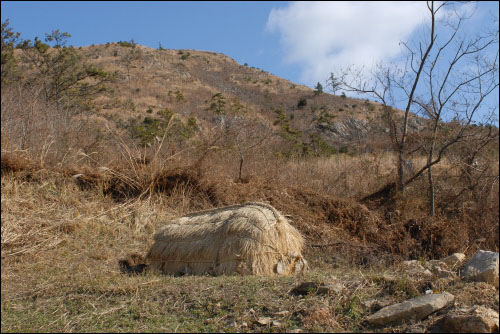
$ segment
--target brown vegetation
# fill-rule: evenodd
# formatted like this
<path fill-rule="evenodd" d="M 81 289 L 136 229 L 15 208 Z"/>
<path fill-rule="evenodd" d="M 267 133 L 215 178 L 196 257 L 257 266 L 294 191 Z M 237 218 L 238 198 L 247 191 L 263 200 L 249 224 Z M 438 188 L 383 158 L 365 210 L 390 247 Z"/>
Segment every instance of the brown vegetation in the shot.
<path fill-rule="evenodd" d="M 265 202 L 278 209 L 305 238 L 304 256 L 312 269 L 351 264 L 365 268 L 385 268 L 400 259 L 441 258 L 455 252 L 472 254 L 479 249 L 498 251 L 499 236 L 498 136 L 481 150 L 466 142 L 447 152 L 440 165 L 435 165 L 436 212 L 433 218 L 428 217 L 425 180 L 419 178 L 398 195 L 391 190 L 397 173 L 394 168 L 396 156 L 386 145 L 379 106 L 372 102 L 374 110 L 370 111 L 363 101 L 324 94 L 314 96 L 313 90 L 293 84 L 257 69 L 243 67 L 224 55 L 190 50 L 190 55 L 182 60 L 176 50 L 157 51 L 136 45 L 136 54 L 125 62 L 121 60 L 131 49 L 112 43 L 77 50 L 86 60 L 111 72 L 118 70 L 116 80 L 108 83 L 108 90 L 95 95 L 85 104 L 58 105 L 40 94 L 42 83 L 35 81 L 28 85 L 24 77 L 2 88 L 2 150 L 1 154 L 2 202 L 2 309 L 18 300 L 39 296 L 56 300 L 70 295 L 77 305 L 98 305 L 103 295 L 126 304 L 132 294 L 145 305 L 141 298 L 151 298 L 152 306 L 164 297 L 166 304 L 176 305 L 169 297 L 182 299 L 184 290 L 155 283 L 159 279 L 148 275 L 139 287 L 133 277 L 119 275 L 120 271 L 142 273 L 144 268 L 141 255 L 131 256 L 117 267 L 117 260 L 134 253 L 144 255 L 153 243 L 153 235 L 164 227 L 164 223 L 192 212 L 248 202 Z M 288 321 L 323 330 L 360 329 L 349 324 L 359 318 L 359 300 L 354 292 L 334 305 L 313 305 L 311 300 L 298 307 L 295 300 L 288 300 L 291 311 Z M 372 131 L 349 138 L 333 137 L 320 131 L 316 119 L 329 120 L 328 111 L 337 119 L 358 118 L 373 124 Z M 226 98 L 226 113 L 210 112 L 208 101 L 220 91 Z M 63 314 L 56 324 L 59 330 L 76 326 Z M 309 109 L 297 109 L 297 100 L 307 97 Z M 141 295 L 146 285 L 156 289 L 154 297 Z M 92 316 L 99 318 L 106 312 L 120 312 L 120 304 Z M 374 279 L 355 286 L 371 291 Z M 20 58 L 23 50 L 14 50 L 20 61 L 20 73 L 27 69 Z M 218 315 L 216 302 L 202 308 Z M 415 156 L 415 167 L 426 163 L 425 157 Z M 329 146 L 310 138 L 317 133 Z M 499 131 L 495 128 L 477 127 L 478 131 Z M 279 124 L 274 122 L 279 115 L 285 115 Z M 336 319 L 325 320 L 334 311 Z M 463 164 L 470 157 L 475 164 Z M 267 137 L 265 141 L 258 140 L 260 134 Z M 272 312 L 279 312 L 278 301 Z M 245 107 L 241 111 L 235 98 Z M 266 315 L 264 307 L 256 313 Z"/>
<path fill-rule="evenodd" d="M 181 64 L 192 74 L 190 80 L 172 79 L 164 101 L 151 101 L 143 105 L 141 96 L 151 98 L 165 94 L 153 89 L 144 89 L 150 79 L 146 73 L 154 76 L 169 75 L 172 64 L 168 59 L 177 57 L 175 50 L 157 51 L 137 46 L 138 56 L 134 58 L 135 67 L 130 68 L 131 81 L 115 81 L 110 83 L 116 104 L 110 104 L 108 93 L 96 96 L 94 112 L 82 111 L 81 106 L 72 106 L 63 123 L 58 117 L 55 103 L 43 101 L 41 96 L 17 93 L 36 87 L 8 86 L 2 90 L 2 173 L 29 181 L 54 172 L 71 180 L 81 191 L 95 191 L 111 198 L 118 203 L 128 203 L 132 200 L 154 200 L 158 196 L 182 213 L 250 201 L 266 201 L 294 219 L 293 223 L 308 239 L 308 244 L 321 245 L 326 251 L 334 253 L 342 247 L 352 249 L 351 255 L 364 253 L 360 262 L 366 262 L 369 255 L 391 254 L 409 258 L 446 256 L 456 251 L 474 252 L 478 247 L 495 250 L 498 246 L 498 140 L 489 142 L 487 148 L 479 151 L 470 142 L 457 145 L 435 169 L 438 199 L 436 216 L 430 220 L 425 212 L 426 193 L 422 191 L 423 180 L 417 181 L 403 194 L 396 196 L 391 189 L 396 174 L 395 165 L 396 155 L 385 147 L 383 136 L 366 134 L 352 142 L 345 142 L 351 152 L 332 154 L 326 156 L 281 154 L 301 143 L 279 135 L 271 124 L 271 114 L 265 112 L 267 107 L 290 106 L 286 113 L 292 112 L 299 96 L 309 96 L 318 105 L 325 104 L 330 110 L 347 101 L 362 117 L 366 102 L 323 94 L 317 96 L 304 87 L 289 88 L 285 81 L 254 69 L 245 68 L 217 54 L 192 51 L 190 57 Z M 243 72 L 282 85 L 268 100 L 259 100 L 263 92 L 249 82 L 236 80 L 237 93 L 226 95 L 225 113 L 207 113 L 206 103 L 216 90 L 212 86 L 220 84 L 220 73 L 234 73 L 234 79 Z M 129 97 L 123 91 L 135 84 L 141 87 L 138 97 L 131 95 L 130 100 L 140 115 L 146 107 L 166 117 L 158 128 L 144 126 L 139 138 L 134 138 L 123 123 L 128 113 L 125 105 L 120 102 Z M 112 44 L 108 46 L 87 47 L 80 50 L 86 59 L 113 71 L 114 52 L 127 52 L 127 48 Z M 288 123 L 288 135 L 310 123 L 303 112 Z M 186 136 L 187 107 L 199 124 L 199 130 Z M 425 157 L 414 157 L 413 162 L 415 170 L 425 165 Z M 246 112 L 234 111 L 233 99 L 240 100 Z M 15 117 L 19 105 L 29 112 Z M 464 164 L 465 159 L 481 162 L 473 166 Z M 201 88 L 208 89 L 211 93 L 190 92 Z M 176 92 L 182 92 L 186 103 L 176 97 Z M 255 93 L 247 98 L 246 89 Z M 140 144 L 142 139 L 147 139 L 147 145 Z M 245 163 L 241 171 L 243 152 Z"/>
<path fill-rule="evenodd" d="M 255 202 L 248 203 L 192 213 L 167 223 L 154 237 L 155 242 L 149 251 L 146 259 L 152 268 L 157 268 L 168 274 L 200 274 L 225 275 L 237 273 L 245 275 L 262 275 L 266 276 L 287 275 L 304 272 L 307 263 L 302 256 L 304 241 L 299 232 L 287 222 L 285 218 L 278 211 L 268 204 Z"/>

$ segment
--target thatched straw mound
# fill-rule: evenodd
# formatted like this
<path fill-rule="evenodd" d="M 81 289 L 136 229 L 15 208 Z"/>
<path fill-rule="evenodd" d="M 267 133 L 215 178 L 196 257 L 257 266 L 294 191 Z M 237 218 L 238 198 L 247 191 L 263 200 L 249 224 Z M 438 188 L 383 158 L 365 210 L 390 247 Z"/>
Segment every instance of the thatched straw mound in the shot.
<path fill-rule="evenodd" d="M 206 273 L 216 275 L 239 273 L 245 275 L 261 275 L 266 276 L 287 275 L 303 271 L 308 264 L 302 256 L 304 241 L 299 232 L 275 209 L 271 206 L 263 203 L 249 202 L 249 203 L 192 213 L 172 221 L 154 236 L 155 241 L 146 257 L 152 268 L 160 268 L 164 273 L 173 274 L 202 274 Z"/>

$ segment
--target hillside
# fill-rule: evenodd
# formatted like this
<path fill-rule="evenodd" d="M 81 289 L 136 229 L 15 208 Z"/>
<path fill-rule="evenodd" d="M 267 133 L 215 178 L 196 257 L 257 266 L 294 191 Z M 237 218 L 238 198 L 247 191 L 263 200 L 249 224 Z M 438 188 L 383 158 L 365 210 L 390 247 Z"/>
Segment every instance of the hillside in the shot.
<path fill-rule="evenodd" d="M 119 203 L 152 195 L 169 196 L 183 186 L 193 197 L 182 211 L 262 199 L 297 217 L 296 223 L 316 240 L 333 241 L 343 239 L 380 245 L 383 250 L 404 257 L 439 257 L 458 250 L 464 244 L 472 245 L 477 237 L 492 250 L 499 239 L 490 234 L 483 235 L 473 228 L 475 215 L 487 226 L 498 229 L 498 202 L 498 128 L 471 126 L 467 133 L 478 140 L 458 142 L 434 168 L 438 214 L 431 220 L 427 215 L 427 185 L 424 177 L 417 178 L 403 195 L 392 191 L 396 175 L 396 154 L 389 138 L 385 110 L 375 102 L 317 92 L 258 69 L 239 64 L 223 54 L 191 50 L 157 50 L 126 42 L 76 48 L 51 48 L 42 43 L 29 47 L 13 49 L 16 70 L 11 73 L 16 81 L 2 88 L 2 172 L 27 171 L 28 175 L 45 168 L 56 170 L 66 176 L 80 175 L 75 181 L 82 190 L 98 189 Z M 410 114 L 408 148 L 413 151 L 411 164 L 405 167 L 410 176 L 426 163 L 424 140 L 431 134 L 425 131 L 426 120 Z M 459 124 L 443 124 L 439 141 L 447 142 L 446 134 L 461 130 Z M 329 233 L 330 225 L 339 226 L 339 218 L 343 237 Z M 403 112 L 395 110 L 393 116 L 398 125 Z M 428 242 L 432 235 L 439 235 L 439 243 Z M 451 234 L 446 230 L 450 225 L 458 231 Z M 339 213 L 340 208 L 347 208 L 348 213 Z"/>
<path fill-rule="evenodd" d="M 336 150 L 352 148 L 356 145 L 371 146 L 378 140 L 384 145 L 388 129 L 385 124 L 381 107 L 378 103 L 332 95 L 326 92 L 316 95 L 312 89 L 275 76 L 263 70 L 239 64 L 229 57 L 220 53 L 191 50 L 156 50 L 142 46 L 126 47 L 115 43 L 105 45 L 91 46 L 78 50 L 91 64 L 102 67 L 107 72 L 117 71 L 117 81 L 109 85 L 113 93 L 97 99 L 98 115 L 114 122 L 136 120 L 140 123 L 147 117 L 158 118 L 158 112 L 167 109 L 177 114 L 184 120 L 194 118 L 202 132 L 216 124 L 220 124 L 223 115 L 207 110 L 213 96 L 220 93 L 225 100 L 228 115 L 235 108 L 240 111 L 240 117 L 247 118 L 262 125 L 261 131 L 275 131 L 280 128 L 273 124 L 277 117 L 275 110 L 281 109 L 290 122 L 290 128 L 301 131 L 301 141 L 310 144 L 315 137 L 320 138 Z M 409 123 L 412 130 L 422 129 L 423 120 L 413 116 Z M 299 106 L 301 98 L 306 105 Z"/>
<path fill-rule="evenodd" d="M 436 215 L 429 216 L 428 180 L 424 173 L 401 192 L 396 191 L 397 155 L 389 137 L 384 111 L 376 102 L 322 93 L 239 63 L 222 54 L 192 50 L 156 50 L 126 42 L 75 48 L 50 48 L 41 43 L 11 50 L 15 59 L 2 75 L 2 332 L 33 331 L 147 331 L 330 332 L 335 331 L 400 332 L 429 330 L 452 309 L 481 305 L 498 310 L 498 289 L 484 282 L 465 282 L 459 275 L 460 266 L 450 267 L 445 276 L 434 268 L 432 261 L 459 252 L 470 258 L 479 250 L 499 251 L 498 129 L 490 126 L 467 127 L 466 135 L 476 135 L 480 140 L 458 142 L 433 169 L 436 197 Z M 288 218 L 306 239 L 305 256 L 311 267 L 303 276 L 274 278 L 246 276 L 174 276 L 154 274 L 126 275 L 119 265 L 119 260 L 142 258 L 152 243 L 153 234 L 170 220 L 188 213 L 252 201 L 267 202 Z M 435 295 L 447 292 L 454 294 L 456 305 L 420 320 L 381 326 L 366 323 L 366 318 L 382 307 L 430 293 Z M 411 114 L 409 144 L 411 160 L 405 167 L 410 176 L 426 164 L 426 121 Z M 292 294 L 291 290 L 303 281 L 328 286 L 327 293 Z M 446 143 L 447 135 L 461 129 L 459 123 L 441 123 L 437 144 Z M 409 270 L 403 260 L 433 269 L 428 274 Z M 397 122 L 402 111 L 393 111 Z"/>

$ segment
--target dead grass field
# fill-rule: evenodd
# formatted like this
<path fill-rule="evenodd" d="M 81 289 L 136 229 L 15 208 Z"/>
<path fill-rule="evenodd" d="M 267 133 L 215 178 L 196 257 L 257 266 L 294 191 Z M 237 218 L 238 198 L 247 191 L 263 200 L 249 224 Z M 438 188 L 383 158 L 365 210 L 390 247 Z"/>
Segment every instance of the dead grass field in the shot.
<path fill-rule="evenodd" d="M 366 180 L 365 190 L 375 189 L 391 168 L 387 161 L 367 155 L 362 157 L 341 156 L 329 159 L 319 159 L 315 164 L 304 162 L 290 162 L 279 168 L 269 163 L 268 167 L 275 170 L 276 181 L 267 170 L 249 169 L 254 176 L 248 183 L 235 183 L 231 178 L 231 171 L 215 185 L 210 183 L 211 172 L 196 184 L 179 182 L 188 178 L 184 175 L 169 193 L 156 192 L 145 197 L 115 198 L 99 183 L 84 189 L 67 173 L 48 168 L 20 167 L 17 171 L 5 168 L 8 159 L 3 159 L 2 182 L 2 332 L 32 331 L 37 332 L 157 331 L 182 332 L 286 332 L 299 328 L 306 332 L 359 331 L 365 332 L 406 331 L 425 327 L 432 323 L 433 316 L 422 322 L 386 328 L 371 328 L 363 323 L 363 317 L 371 312 L 363 303 L 372 299 L 398 302 L 423 293 L 429 282 L 410 277 L 397 269 L 399 261 L 408 256 L 412 240 L 402 236 L 400 230 L 385 228 L 379 213 L 372 212 L 354 201 L 336 198 L 333 193 L 355 196 L 361 179 Z M 266 200 L 283 212 L 292 216 L 292 223 L 305 235 L 307 242 L 305 255 L 312 269 L 301 277 L 266 278 L 250 276 L 192 276 L 176 277 L 151 273 L 137 276 L 129 276 L 120 272 L 118 260 L 132 253 L 145 254 L 152 241 L 153 234 L 168 220 L 197 209 L 242 202 L 248 200 Z M 483 286 L 477 288 L 481 294 L 465 288 L 459 279 L 439 284 L 436 289 L 455 293 L 465 305 L 479 302 L 494 309 L 498 308 L 498 292 Z M 341 291 L 324 295 L 293 296 L 288 293 L 296 284 L 304 281 L 341 283 Z M 351 166 L 349 174 L 353 181 L 330 188 L 325 187 L 333 177 L 344 176 L 345 166 Z M 289 182 L 293 177 L 307 172 L 310 180 L 308 188 L 303 182 Z M 267 325 L 260 325 L 258 319 L 269 317 L 274 321 Z M 394 242 L 399 239 L 401 244 L 383 248 L 381 244 Z M 213 197 L 207 196 L 207 189 L 212 189 Z M 369 169 L 359 169 L 369 163 Z M 290 185 L 282 186 L 287 179 Z"/>

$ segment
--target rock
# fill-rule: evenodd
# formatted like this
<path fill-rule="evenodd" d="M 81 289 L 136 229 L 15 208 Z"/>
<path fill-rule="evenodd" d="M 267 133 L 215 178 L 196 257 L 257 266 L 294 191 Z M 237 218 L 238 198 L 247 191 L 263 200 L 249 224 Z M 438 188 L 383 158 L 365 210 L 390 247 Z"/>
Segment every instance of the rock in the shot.
<path fill-rule="evenodd" d="M 426 333 L 426 329 L 425 325 L 419 324 L 412 324 L 405 328 L 404 332 L 407 333 Z"/>
<path fill-rule="evenodd" d="M 433 325 L 436 327 L 442 332 L 459 333 L 491 333 L 499 331 L 499 316 L 497 312 L 483 306 L 477 306 L 476 306 L 454 310 L 438 321 Z"/>
<path fill-rule="evenodd" d="M 282 326 L 281 322 L 274 320 L 271 322 L 271 327 L 280 327 Z"/>
<path fill-rule="evenodd" d="M 371 300 L 366 300 L 361 303 L 361 304 L 364 308 L 369 310 L 373 312 L 375 312 L 379 310 L 381 308 L 376 307 L 375 304 L 377 304 L 377 300 L 375 299 L 369 299 Z"/>
<path fill-rule="evenodd" d="M 486 282 L 496 287 L 499 287 L 499 253 L 497 252 L 486 251 L 480 250 L 466 263 L 461 275 L 465 279 L 469 280 Z"/>
<path fill-rule="evenodd" d="M 353 138 L 359 136 L 363 137 L 369 132 L 368 122 L 364 120 L 360 120 L 352 118 L 349 118 L 342 121 L 333 123 L 327 122 L 323 122 L 317 125 L 318 129 L 322 131 L 328 131 L 332 135 L 337 137 L 348 138 Z"/>
<path fill-rule="evenodd" d="M 456 274 L 454 272 L 444 269 L 440 266 L 436 264 L 433 264 L 431 268 L 433 274 L 439 277 L 440 278 L 452 278 L 456 277 Z"/>
<path fill-rule="evenodd" d="M 271 324 L 272 320 L 270 317 L 260 317 L 255 321 L 259 324 L 263 326 L 266 326 Z"/>
<path fill-rule="evenodd" d="M 452 270 L 461 265 L 464 261 L 466 257 L 465 254 L 459 253 L 455 253 L 445 258 L 438 260 L 431 260 L 427 262 L 427 267 L 429 267 L 432 272 L 432 267 L 435 266 L 439 266 L 439 268 Z"/>
<path fill-rule="evenodd" d="M 342 283 L 338 282 L 333 282 L 335 283 L 328 283 L 320 285 L 320 286 L 317 293 L 319 295 L 324 294 L 339 293 L 344 289 L 344 285 Z"/>
<path fill-rule="evenodd" d="M 402 264 L 404 267 L 408 267 L 409 268 L 416 266 L 414 265 L 419 265 L 418 261 L 416 260 L 409 260 L 407 261 L 403 261 Z"/>
<path fill-rule="evenodd" d="M 281 311 L 274 313 L 274 315 L 279 316 L 284 316 L 289 314 L 290 312 L 287 310 L 283 310 L 285 311 Z"/>
<path fill-rule="evenodd" d="M 387 306 L 389 306 L 390 302 L 386 300 L 369 299 L 362 302 L 361 305 L 365 310 L 371 312 L 371 313 L 376 312 L 383 308 Z"/>
<path fill-rule="evenodd" d="M 302 333 L 303 331 L 302 329 L 298 328 L 288 331 L 290 333 Z"/>
<path fill-rule="evenodd" d="M 230 320 L 226 321 L 226 327 L 228 327 L 237 328 L 238 326 L 237 322 L 232 319 L 228 319 Z"/>
<path fill-rule="evenodd" d="M 422 266 L 417 260 L 410 260 L 408 261 L 403 261 L 402 264 L 405 269 L 406 272 L 413 275 L 427 277 L 432 277 L 432 272 Z"/>
<path fill-rule="evenodd" d="M 390 305 L 371 315 L 366 319 L 370 324 L 381 325 L 400 322 L 404 320 L 421 320 L 434 312 L 450 305 L 454 303 L 455 297 L 449 293 L 445 292 L 440 294 L 436 294 L 424 295 L 401 303 Z"/>
<path fill-rule="evenodd" d="M 461 253 L 455 253 L 438 261 L 445 263 L 448 267 L 448 268 L 452 268 L 459 265 L 463 262 L 464 262 L 466 258 L 465 254 Z"/>
<path fill-rule="evenodd" d="M 381 278 L 382 278 L 383 281 L 389 283 L 393 283 L 397 282 L 397 278 L 393 275 L 389 274 L 383 274 Z"/>
<path fill-rule="evenodd" d="M 408 126 L 411 130 L 416 131 L 421 131 L 423 128 L 425 124 L 425 122 L 420 118 L 409 118 L 408 121 Z"/>

